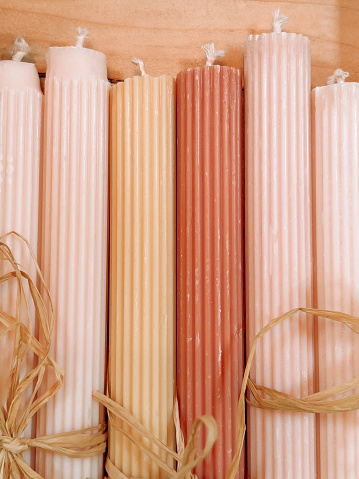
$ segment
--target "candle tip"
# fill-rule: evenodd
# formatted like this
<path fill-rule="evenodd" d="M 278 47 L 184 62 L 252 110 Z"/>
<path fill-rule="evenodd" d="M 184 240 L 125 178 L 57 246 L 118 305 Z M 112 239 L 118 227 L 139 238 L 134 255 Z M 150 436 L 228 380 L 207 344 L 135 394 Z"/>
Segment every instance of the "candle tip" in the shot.
<path fill-rule="evenodd" d="M 20 36 L 16 38 L 12 51 L 12 60 L 20 63 L 23 58 L 28 52 L 30 48 L 26 41 Z"/>
<path fill-rule="evenodd" d="M 281 33 L 282 31 L 282 26 L 288 22 L 288 17 L 287 17 L 284 15 L 280 14 L 280 10 L 278 7 L 273 13 L 273 21 L 272 26 L 273 32 L 277 33 Z"/>
<path fill-rule="evenodd" d="M 132 63 L 139 65 L 141 73 L 141 76 L 147 76 L 149 75 L 145 72 L 144 65 L 143 61 L 135 57 L 131 59 Z"/>
<path fill-rule="evenodd" d="M 217 58 L 220 58 L 225 56 L 225 50 L 220 50 L 216 51 L 214 47 L 214 43 L 210 43 L 202 46 L 202 49 L 205 51 L 207 58 L 206 66 L 213 66 L 214 63 Z"/>
<path fill-rule="evenodd" d="M 340 83 L 344 83 L 346 78 L 349 76 L 349 73 L 344 71 L 340 69 L 336 69 L 333 74 L 334 75 L 329 76 L 327 80 L 327 85 L 337 84 Z"/>
<path fill-rule="evenodd" d="M 77 31 L 79 35 L 77 36 L 76 47 L 83 47 L 84 41 L 85 37 L 86 39 L 88 35 L 88 33 L 87 29 L 79 27 L 78 26 Z"/>

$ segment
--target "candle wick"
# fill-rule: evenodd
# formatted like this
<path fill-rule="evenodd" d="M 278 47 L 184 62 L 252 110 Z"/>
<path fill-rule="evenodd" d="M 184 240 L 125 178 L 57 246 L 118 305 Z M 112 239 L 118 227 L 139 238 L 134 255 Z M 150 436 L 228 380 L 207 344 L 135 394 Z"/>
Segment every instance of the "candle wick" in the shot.
<path fill-rule="evenodd" d="M 216 51 L 214 47 L 214 43 L 210 43 L 202 46 L 202 49 L 205 51 L 207 58 L 206 66 L 213 66 L 214 63 L 217 58 L 220 58 L 225 56 L 225 50 L 220 50 Z"/>
<path fill-rule="evenodd" d="M 285 16 L 280 14 L 280 10 L 278 7 L 273 13 L 273 18 L 272 29 L 274 33 L 281 33 L 282 31 L 282 26 L 287 23 L 288 23 L 288 17 Z"/>
<path fill-rule="evenodd" d="M 78 26 L 77 31 L 80 34 L 75 38 L 77 38 L 76 47 L 83 47 L 85 37 L 86 38 L 88 38 L 88 33 L 87 29 L 79 27 Z"/>
<path fill-rule="evenodd" d="M 20 63 L 23 58 L 28 52 L 30 48 L 29 47 L 29 46 L 24 39 L 20 36 L 18 36 L 15 41 L 14 44 L 12 51 L 12 60 Z"/>
<path fill-rule="evenodd" d="M 345 83 L 345 77 L 346 79 L 349 75 L 349 73 L 344 71 L 340 69 L 336 69 L 333 74 L 334 75 L 329 76 L 327 80 L 327 85 Z"/>
<path fill-rule="evenodd" d="M 143 61 L 135 57 L 131 59 L 132 63 L 139 65 L 142 78 L 143 76 L 147 76 L 149 75 L 145 72 L 144 65 Z"/>

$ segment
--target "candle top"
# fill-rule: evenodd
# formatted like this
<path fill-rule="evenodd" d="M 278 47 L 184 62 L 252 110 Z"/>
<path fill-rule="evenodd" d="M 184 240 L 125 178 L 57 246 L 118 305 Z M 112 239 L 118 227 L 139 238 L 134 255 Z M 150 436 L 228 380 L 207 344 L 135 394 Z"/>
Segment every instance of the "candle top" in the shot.
<path fill-rule="evenodd" d="M 86 29 L 78 28 L 79 35 L 77 37 L 76 46 L 50 47 L 47 54 L 47 77 L 54 77 L 65 80 L 86 80 L 93 78 L 107 81 L 106 57 L 103 53 L 87 48 L 83 48 L 84 39 L 86 38 L 88 33 Z"/>
<path fill-rule="evenodd" d="M 24 89 L 28 88 L 35 89 L 41 92 L 39 78 L 37 70 L 34 64 L 21 61 L 28 52 L 29 50 L 29 46 L 21 36 L 16 38 L 12 52 L 12 60 L 4 60 L 0 61 L 0 88 L 18 89 L 19 88 Z"/>

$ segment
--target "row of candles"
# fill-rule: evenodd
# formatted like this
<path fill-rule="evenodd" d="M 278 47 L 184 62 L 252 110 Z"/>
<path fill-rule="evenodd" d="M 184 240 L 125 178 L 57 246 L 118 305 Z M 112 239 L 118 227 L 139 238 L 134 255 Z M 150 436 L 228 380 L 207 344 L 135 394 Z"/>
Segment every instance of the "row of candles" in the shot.
<path fill-rule="evenodd" d="M 52 355 L 65 371 L 64 385 L 23 432 L 28 436 L 42 436 L 94 426 L 104 419 L 104 411 L 92 399 L 92 390 L 107 391 L 110 397 L 131 412 L 152 434 L 174 449 L 173 404 L 178 394 L 180 422 L 187 442 L 195 417 L 211 413 L 218 423 L 218 439 L 211 453 L 196 470 L 198 478 L 224 478 L 232 460 L 236 444 L 236 410 L 244 366 L 244 329 L 249 346 L 257 332 L 271 319 L 295 307 L 316 307 L 359 314 L 358 290 L 359 184 L 359 83 L 344 83 L 344 74 L 336 73 L 337 84 L 317 88 L 310 92 L 310 50 L 308 37 L 281 32 L 285 18 L 276 13 L 272 33 L 249 37 L 245 45 L 244 84 L 245 99 L 244 132 L 242 114 L 242 75 L 236 68 L 212 65 L 222 53 L 207 45 L 207 66 L 180 72 L 176 80 L 166 75 L 156 78 L 143 74 L 108 87 L 105 55 L 82 47 L 87 32 L 80 30 L 76 47 L 51 47 L 48 52 L 44 104 L 35 65 L 20 61 L 27 48 L 21 40 L 12 60 L 0 62 L 0 232 L 17 231 L 30 240 L 53 299 L 55 324 L 52 342 Z M 247 470 L 251 479 L 284 479 L 358 477 L 359 416 L 355 413 L 319 417 L 248 408 Z M 273 331 L 259 347 L 250 377 L 256 382 L 300 397 L 356 377 L 359 351 L 357 335 L 339 325 L 316 322 L 303 314 Z M 42 451 L 24 452 L 25 460 L 44 478 L 102 479 L 104 458 L 72 459 Z M 168 477 L 129 438 L 109 425 L 108 461 L 122 473 L 117 477 Z M 14 315 L 14 291 L 9 287 L 1 290 L 1 309 Z M 0 364 L 11 365 L 12 339 L 8 334 L 1 342 Z M 0 372 L 0 401 L 5 404 L 10 366 Z M 107 339 L 107 256 L 109 261 L 108 384 L 105 379 Z M 14 237 L 9 239 L 18 261 L 27 268 L 27 257 Z M 245 263 L 246 322 L 244 326 L 244 265 Z M 244 477 L 245 461 L 243 457 L 237 477 Z M 110 215 L 108 256 L 108 193 Z M 27 368 L 31 371 L 34 359 L 29 356 Z"/>

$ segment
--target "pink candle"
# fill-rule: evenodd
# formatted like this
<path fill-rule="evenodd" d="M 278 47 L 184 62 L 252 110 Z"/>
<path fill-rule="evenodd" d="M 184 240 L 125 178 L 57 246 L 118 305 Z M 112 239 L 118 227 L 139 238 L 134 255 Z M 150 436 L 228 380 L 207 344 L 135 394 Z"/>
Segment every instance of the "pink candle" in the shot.
<path fill-rule="evenodd" d="M 312 93 L 313 129 L 313 168 L 315 197 L 314 224 L 315 241 L 317 308 L 335 310 L 359 316 L 359 120 L 359 83 L 344 83 L 345 73 L 338 69 L 332 79 L 341 83 L 314 89 Z M 359 412 L 320 415 L 319 444 L 321 477 L 328 479 L 351 478 L 359 477 L 358 451 L 359 445 Z M 359 376 L 359 337 L 348 328 L 334 322 L 322 320 L 318 322 L 318 359 L 319 389 L 324 390 Z"/>
<path fill-rule="evenodd" d="M 30 243 L 35 254 L 37 254 L 38 226 L 40 141 L 42 106 L 42 95 L 36 65 L 20 61 L 28 49 L 27 44 L 19 37 L 14 44 L 18 52 L 14 53 L 13 60 L 5 60 L 0 62 L 0 219 L 0 236 L 13 230 L 23 235 Z M 0 343 L 0 402 L 2 406 L 6 400 L 13 347 L 13 334 L 8 334 Z M 5 240 L 11 248 L 17 261 L 35 278 L 36 272 L 29 254 L 23 243 L 14 235 Z M 14 280 L 11 284 L 1 286 L 1 309 L 7 313 L 15 316 L 16 304 L 16 285 Z M 28 352 L 22 374 L 28 373 L 34 366 L 34 355 Z M 25 437 L 31 437 L 34 433 L 35 421 L 31 421 L 25 432 Z M 30 451 L 24 454 L 25 459 L 31 466 L 34 460 L 33 452 L 30 460 Z M 8 266 L 1 262 L 1 275 L 9 270 Z M 31 387 L 27 393 L 27 398 L 32 394 Z M 31 313 L 34 318 L 35 311 L 31 306 Z M 30 304 L 30 294 L 26 294 Z M 5 329 L 0 325 L 0 333 Z M 34 333 L 34 322 L 31 326 Z"/>
<path fill-rule="evenodd" d="M 245 193 L 246 215 L 246 312 L 248 347 L 252 344 L 253 338 L 270 320 L 295 307 L 312 305 L 311 194 L 309 151 L 310 89 L 310 47 L 308 38 L 292 33 L 280 33 L 280 25 L 286 19 L 276 12 L 273 33 L 250 36 L 244 46 L 246 150 L 246 186 Z M 252 479 L 299 479 L 315 477 L 315 415 L 275 412 L 248 408 L 248 473 Z M 258 346 L 250 377 L 256 382 L 300 397 L 313 392 L 314 357 L 312 324 L 302 316 L 285 323 L 264 338 Z"/>
<path fill-rule="evenodd" d="M 39 413 L 37 435 L 61 433 L 97 425 L 103 421 L 104 415 L 97 402 L 92 399 L 92 390 L 104 391 L 106 345 L 107 226 L 108 154 L 108 87 L 105 55 L 79 46 L 73 47 L 50 48 L 47 58 L 47 71 L 45 87 L 45 123 L 44 172 L 42 182 L 43 211 L 42 220 L 41 267 L 53 299 L 55 327 L 53 333 L 51 354 L 64 370 L 64 383 L 60 390 Z M 71 459 L 63 456 L 37 451 L 37 471 L 45 477 L 53 479 L 103 479 L 103 456 L 86 459 Z M 79 43 L 84 39 L 80 31 Z"/>
<path fill-rule="evenodd" d="M 199 415 L 212 414 L 218 423 L 218 439 L 211 453 L 195 471 L 198 478 L 224 478 L 234 454 L 236 410 L 243 370 L 243 345 L 242 341 L 243 313 L 243 275 L 242 234 L 243 224 L 242 203 L 241 108 L 242 86 L 240 71 L 233 68 L 215 65 L 180 72 L 177 77 L 177 383 L 181 425 L 187 442 L 194 421 Z M 241 462 L 239 477 L 243 477 L 244 461 Z"/>

